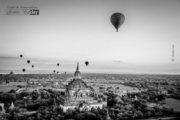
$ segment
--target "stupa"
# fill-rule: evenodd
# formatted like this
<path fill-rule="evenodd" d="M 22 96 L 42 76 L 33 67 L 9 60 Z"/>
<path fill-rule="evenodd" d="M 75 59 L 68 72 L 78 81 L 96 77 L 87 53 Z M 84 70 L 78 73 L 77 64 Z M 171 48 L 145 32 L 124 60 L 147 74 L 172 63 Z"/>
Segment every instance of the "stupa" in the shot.
<path fill-rule="evenodd" d="M 66 87 L 65 93 L 66 97 L 65 103 L 62 105 L 59 106 L 62 107 L 63 111 L 65 112 L 68 110 L 66 109 L 71 109 L 80 108 L 80 110 L 84 109 L 89 110 L 93 107 L 96 108 L 102 108 L 102 107 L 107 105 L 107 101 L 106 100 L 102 100 L 98 99 L 98 95 L 92 87 L 87 85 L 82 79 L 81 74 L 81 72 L 79 70 L 79 64 L 77 64 L 77 68 L 74 74 L 74 77 L 72 81 L 70 81 Z"/>

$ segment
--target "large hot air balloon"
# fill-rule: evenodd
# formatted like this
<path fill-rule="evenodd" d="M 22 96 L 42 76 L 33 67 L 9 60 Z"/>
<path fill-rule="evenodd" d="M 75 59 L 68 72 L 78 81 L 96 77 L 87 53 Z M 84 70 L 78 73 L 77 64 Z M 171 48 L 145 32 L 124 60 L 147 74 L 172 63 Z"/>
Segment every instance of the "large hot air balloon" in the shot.
<path fill-rule="evenodd" d="M 23 69 L 21 70 L 24 72 L 27 70 Z"/>
<path fill-rule="evenodd" d="M 30 60 L 27 60 L 28 65 L 30 62 Z"/>
<path fill-rule="evenodd" d="M 124 22 L 125 20 L 125 16 L 121 13 L 114 13 L 111 17 L 111 22 L 112 24 L 116 29 L 118 33 L 118 30 Z"/>
<path fill-rule="evenodd" d="M 85 62 L 86 66 L 90 63 L 88 61 Z"/>
<path fill-rule="evenodd" d="M 24 55 L 20 55 L 21 59 L 23 56 Z"/>
<path fill-rule="evenodd" d="M 56 65 L 59 66 L 59 63 Z"/>
<path fill-rule="evenodd" d="M 32 65 L 32 69 L 34 66 L 35 65 Z"/>

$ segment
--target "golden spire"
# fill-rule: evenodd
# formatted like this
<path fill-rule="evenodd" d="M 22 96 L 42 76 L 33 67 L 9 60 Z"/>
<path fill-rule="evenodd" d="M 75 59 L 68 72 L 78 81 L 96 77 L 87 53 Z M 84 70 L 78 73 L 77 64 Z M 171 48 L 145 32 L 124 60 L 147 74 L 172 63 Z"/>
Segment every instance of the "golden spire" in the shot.
<path fill-rule="evenodd" d="M 77 63 L 77 66 L 75 74 L 74 73 L 75 79 L 81 79 L 81 74 L 79 70 L 79 63 Z"/>
<path fill-rule="evenodd" d="M 76 71 L 79 71 L 79 63 L 77 63 L 77 66 Z"/>

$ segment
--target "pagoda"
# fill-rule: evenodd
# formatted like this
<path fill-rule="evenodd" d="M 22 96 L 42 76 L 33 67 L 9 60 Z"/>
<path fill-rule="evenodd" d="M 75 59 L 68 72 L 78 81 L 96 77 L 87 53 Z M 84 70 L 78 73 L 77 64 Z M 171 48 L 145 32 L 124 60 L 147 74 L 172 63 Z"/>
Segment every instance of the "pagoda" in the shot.
<path fill-rule="evenodd" d="M 107 105 L 107 104 L 106 100 L 100 100 L 98 99 L 98 95 L 92 87 L 87 85 L 82 79 L 81 74 L 81 72 L 79 70 L 79 64 L 77 64 L 77 66 L 76 71 L 75 71 L 73 80 L 69 82 L 67 86 L 66 87 L 65 93 L 66 99 L 63 105 L 60 105 L 63 109 L 64 112 L 66 112 L 68 108 L 69 109 L 80 108 L 80 110 L 84 109 L 89 110 L 93 107 L 96 108 L 102 108 L 102 107 Z"/>

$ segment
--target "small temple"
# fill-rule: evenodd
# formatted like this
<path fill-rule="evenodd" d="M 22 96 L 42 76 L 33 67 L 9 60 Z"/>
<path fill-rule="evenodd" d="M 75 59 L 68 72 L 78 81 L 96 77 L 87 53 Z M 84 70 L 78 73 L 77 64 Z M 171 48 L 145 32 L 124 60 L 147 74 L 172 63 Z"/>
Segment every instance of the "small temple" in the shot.
<path fill-rule="evenodd" d="M 81 72 L 79 70 L 79 64 L 77 64 L 77 66 L 76 71 L 75 71 L 73 80 L 69 82 L 66 88 L 65 93 L 66 99 L 63 105 L 60 105 L 60 106 L 63 110 L 65 112 L 69 109 L 81 108 L 80 109 L 80 110 L 87 109 L 85 110 L 90 110 L 92 108 L 98 108 L 99 106 L 100 110 L 102 107 L 107 105 L 107 101 L 106 99 L 101 97 L 101 99 L 92 87 L 87 85 L 82 79 L 81 74 Z"/>

